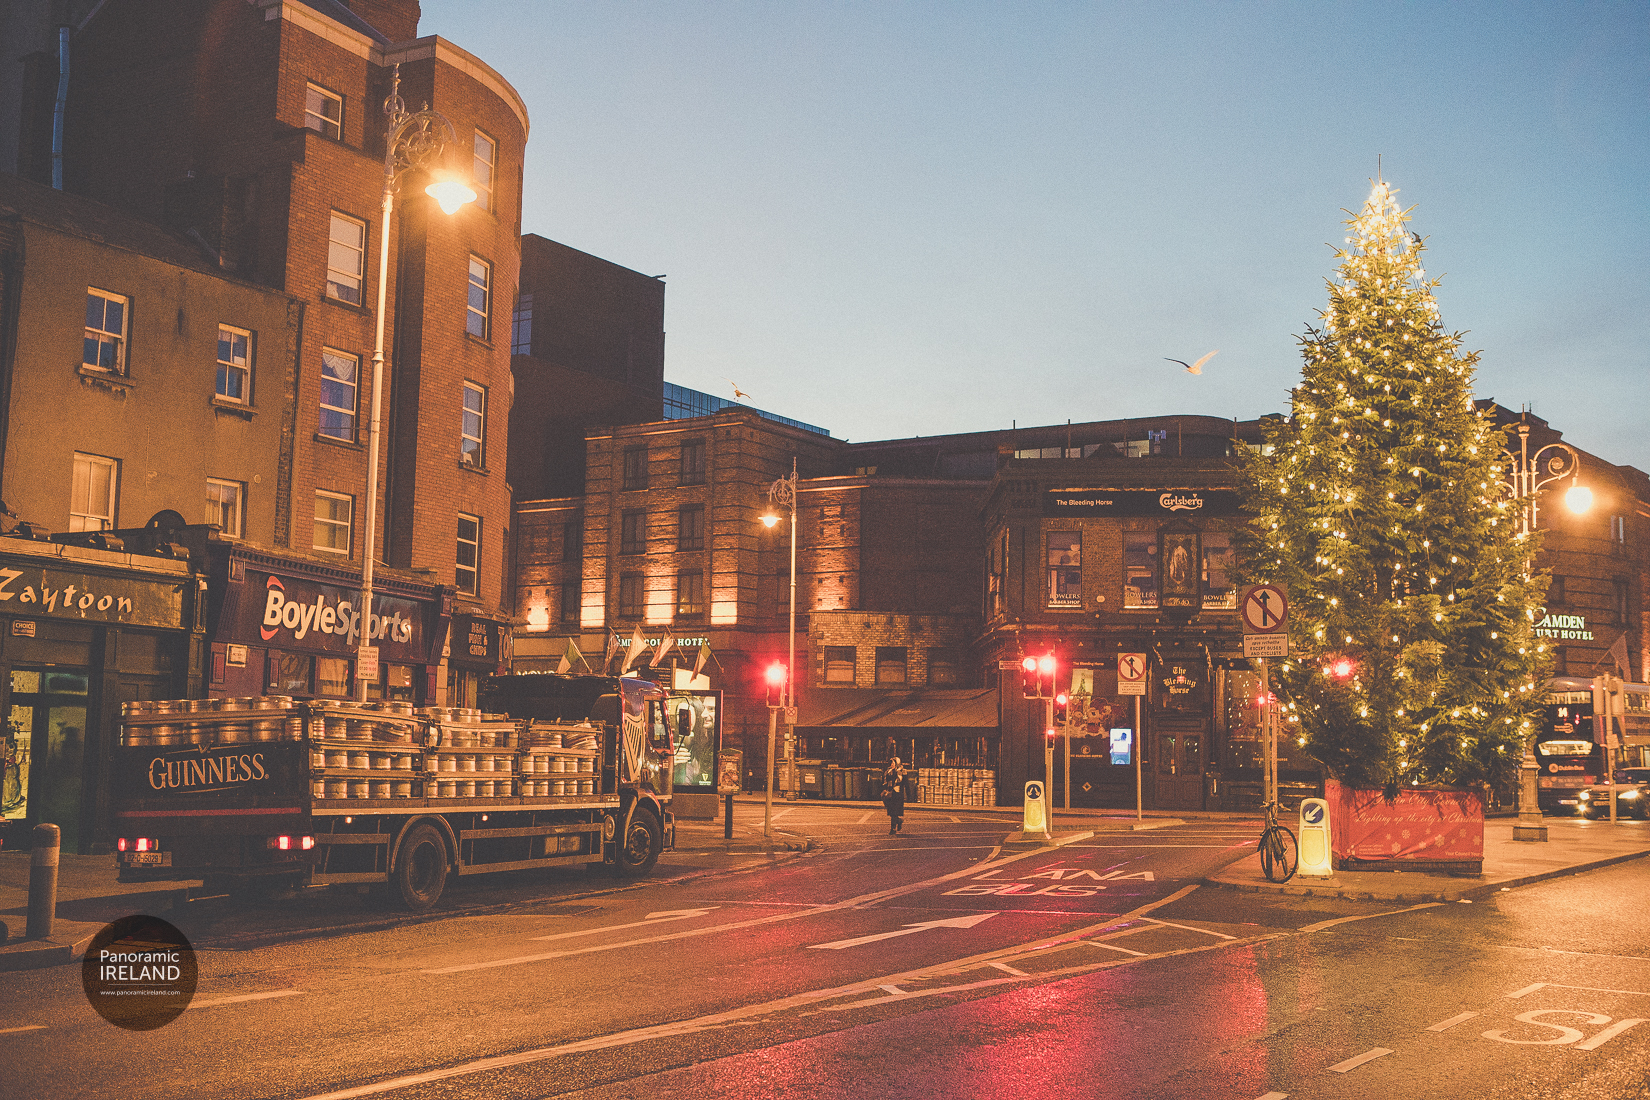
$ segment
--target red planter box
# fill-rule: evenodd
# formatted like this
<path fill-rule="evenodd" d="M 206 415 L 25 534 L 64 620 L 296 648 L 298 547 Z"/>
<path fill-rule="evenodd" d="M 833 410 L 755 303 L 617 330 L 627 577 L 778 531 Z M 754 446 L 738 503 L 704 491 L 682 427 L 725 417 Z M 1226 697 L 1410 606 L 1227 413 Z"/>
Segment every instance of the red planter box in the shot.
<path fill-rule="evenodd" d="M 1388 801 L 1381 790 L 1347 788 L 1330 778 L 1325 785 L 1325 798 L 1329 802 L 1332 852 L 1337 870 L 1439 870 L 1473 873 L 1482 872 L 1484 829 L 1484 799 L 1481 792 L 1439 788 L 1400 787 L 1396 799 Z"/>

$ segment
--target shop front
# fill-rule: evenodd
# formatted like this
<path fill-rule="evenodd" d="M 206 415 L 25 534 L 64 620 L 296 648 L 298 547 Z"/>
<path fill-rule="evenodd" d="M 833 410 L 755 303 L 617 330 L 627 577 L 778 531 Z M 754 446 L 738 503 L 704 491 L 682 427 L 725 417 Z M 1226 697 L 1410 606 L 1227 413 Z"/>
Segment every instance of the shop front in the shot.
<path fill-rule="evenodd" d="M 372 613 L 362 616 L 359 575 L 305 559 L 285 558 L 235 546 L 213 560 L 210 608 L 207 624 L 211 639 L 207 692 L 214 697 L 281 695 L 302 698 L 356 699 L 357 650 L 365 627 L 379 651 L 378 672 L 366 683 L 366 699 L 431 705 L 435 700 L 452 599 L 452 589 L 413 582 L 380 572 L 375 576 Z"/>
<path fill-rule="evenodd" d="M 996 688 L 938 688 L 905 692 L 861 689 L 816 690 L 803 700 L 795 730 L 796 788 L 803 797 L 874 801 L 880 798 L 880 775 L 896 756 L 917 780 L 919 802 L 971 806 L 994 806 L 999 726 L 998 694 Z M 784 786 L 784 776 L 776 776 L 776 785 Z"/>
<path fill-rule="evenodd" d="M 192 640 L 198 647 L 197 614 L 202 578 L 183 560 L 15 538 L 0 539 L 0 689 L 5 719 L 3 769 L 0 773 L 0 834 L 7 848 L 27 847 L 30 830 L 39 822 L 58 825 L 64 851 L 87 853 L 106 849 L 110 836 L 106 822 L 111 785 L 110 768 L 119 732 L 120 705 L 128 701 L 185 696 L 191 688 Z"/>
<path fill-rule="evenodd" d="M 451 619 L 447 658 L 447 706 L 473 709 L 477 704 L 480 679 L 501 672 L 506 659 L 503 652 L 508 624 L 472 614 L 454 614 Z"/>

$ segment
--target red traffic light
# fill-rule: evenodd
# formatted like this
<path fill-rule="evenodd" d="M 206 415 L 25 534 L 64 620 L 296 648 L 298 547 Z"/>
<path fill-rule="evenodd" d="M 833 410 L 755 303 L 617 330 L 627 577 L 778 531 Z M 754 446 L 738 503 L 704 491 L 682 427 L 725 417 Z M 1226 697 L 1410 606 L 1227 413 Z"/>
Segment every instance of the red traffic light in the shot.
<path fill-rule="evenodd" d="M 1030 656 L 1026 656 L 1022 662 L 1022 667 L 1025 672 L 1029 674 L 1034 674 L 1037 669 L 1037 658 Z"/>
<path fill-rule="evenodd" d="M 1037 666 L 1038 670 L 1043 676 L 1052 677 L 1056 670 L 1057 664 L 1055 656 L 1051 653 L 1047 653 L 1037 660 Z"/>
<path fill-rule="evenodd" d="M 780 685 L 784 683 L 786 678 L 786 667 L 783 662 L 775 662 L 767 668 L 765 675 L 769 685 Z"/>

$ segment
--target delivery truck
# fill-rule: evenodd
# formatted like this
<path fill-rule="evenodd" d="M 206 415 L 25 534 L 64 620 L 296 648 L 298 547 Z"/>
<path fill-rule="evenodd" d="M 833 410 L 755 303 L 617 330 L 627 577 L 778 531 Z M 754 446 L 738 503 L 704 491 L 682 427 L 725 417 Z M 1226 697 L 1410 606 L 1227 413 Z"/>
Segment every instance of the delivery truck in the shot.
<path fill-rule="evenodd" d="M 116 773 L 116 853 L 120 882 L 203 879 L 206 892 L 252 895 L 319 887 L 381 888 L 409 909 L 426 910 L 439 900 L 449 876 L 589 863 L 629 876 L 651 870 L 663 850 L 674 846 L 674 820 L 670 810 L 673 748 L 664 688 L 640 679 L 529 673 L 484 680 L 476 709 L 418 708 L 406 702 L 361 703 L 273 696 L 147 701 L 124 704 Z"/>

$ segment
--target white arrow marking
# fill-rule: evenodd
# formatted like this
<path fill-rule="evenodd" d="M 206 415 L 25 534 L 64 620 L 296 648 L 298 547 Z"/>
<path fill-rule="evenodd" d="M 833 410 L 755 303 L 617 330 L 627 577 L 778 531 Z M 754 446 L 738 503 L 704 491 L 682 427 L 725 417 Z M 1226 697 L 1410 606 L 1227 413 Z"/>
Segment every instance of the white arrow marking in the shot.
<path fill-rule="evenodd" d="M 532 938 L 536 940 L 553 940 L 588 935 L 608 931 L 647 926 L 706 915 L 719 907 L 673 911 L 663 911 L 649 914 L 645 920 L 638 922 L 573 931 Z"/>
<path fill-rule="evenodd" d="M 970 928 L 996 915 L 995 913 L 985 913 L 969 916 L 910 924 L 898 930 L 816 945 L 810 945 L 810 949 L 843 949 L 941 927 L 958 928 Z"/>

